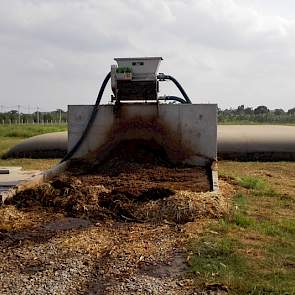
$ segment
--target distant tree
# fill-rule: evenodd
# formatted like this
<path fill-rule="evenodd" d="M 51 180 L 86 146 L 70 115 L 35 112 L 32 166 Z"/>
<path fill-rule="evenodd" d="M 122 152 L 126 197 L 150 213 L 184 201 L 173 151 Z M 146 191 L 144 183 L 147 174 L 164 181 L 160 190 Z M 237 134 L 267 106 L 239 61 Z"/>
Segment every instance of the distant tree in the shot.
<path fill-rule="evenodd" d="M 13 116 L 18 114 L 18 111 L 16 110 L 12 110 L 8 112 L 8 114 Z"/>
<path fill-rule="evenodd" d="M 261 114 L 265 114 L 269 113 L 269 109 L 265 106 L 262 105 L 257 107 L 254 109 L 254 114 L 256 115 Z"/>
<path fill-rule="evenodd" d="M 248 107 L 244 109 L 244 113 L 248 115 L 254 114 L 253 113 L 253 112 L 252 108 Z"/>
<path fill-rule="evenodd" d="M 237 114 L 239 115 L 243 114 L 245 109 L 244 105 L 240 105 L 240 107 L 239 105 L 236 111 Z"/>
<path fill-rule="evenodd" d="M 282 109 L 276 109 L 272 112 L 276 115 L 284 115 L 285 113 L 286 112 Z"/>
<path fill-rule="evenodd" d="M 243 105 L 241 105 L 234 109 L 232 108 L 221 110 L 223 109 L 218 109 L 218 119 L 220 123 L 241 123 L 239 122 L 248 123 L 246 122 L 253 123 L 257 122 L 262 123 L 277 123 L 286 124 L 295 123 L 295 107 L 290 109 L 287 112 L 280 108 L 272 110 L 268 109 L 265 105 L 261 105 L 253 109 L 251 107 L 247 107 Z"/>
<path fill-rule="evenodd" d="M 16 110 L 12 110 L 8 112 L 7 113 L 7 119 L 12 120 L 16 120 L 18 116 L 18 111 Z"/>

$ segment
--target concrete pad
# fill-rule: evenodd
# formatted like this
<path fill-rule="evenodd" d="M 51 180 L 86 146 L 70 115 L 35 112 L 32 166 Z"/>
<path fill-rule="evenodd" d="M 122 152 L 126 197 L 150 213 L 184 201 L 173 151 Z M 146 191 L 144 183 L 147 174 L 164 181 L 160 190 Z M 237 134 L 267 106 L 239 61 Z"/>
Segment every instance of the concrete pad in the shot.
<path fill-rule="evenodd" d="M 10 174 L 0 174 L 0 195 L 2 194 L 1 193 L 6 191 L 23 182 L 31 179 L 37 175 L 41 174 L 41 171 L 37 170 L 23 171 L 21 167 L 0 167 L 0 170 L 8 170 Z"/>

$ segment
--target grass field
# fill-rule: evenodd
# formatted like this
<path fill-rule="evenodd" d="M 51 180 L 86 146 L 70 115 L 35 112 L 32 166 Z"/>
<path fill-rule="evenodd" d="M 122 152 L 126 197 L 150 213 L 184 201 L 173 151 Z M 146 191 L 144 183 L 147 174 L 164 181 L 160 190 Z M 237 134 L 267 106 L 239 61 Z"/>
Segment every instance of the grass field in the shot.
<path fill-rule="evenodd" d="M 11 138 L 21 138 L 21 139 L 30 137 L 41 134 L 53 132 L 65 131 L 67 130 L 67 126 L 66 124 L 58 125 L 39 125 L 35 124 L 33 125 L 0 125 L 0 135 L 2 139 L 2 137 Z"/>
<path fill-rule="evenodd" d="M 63 131 L 67 131 L 67 125 L 38 125 L 0 125 L 0 166 L 21 166 L 25 169 L 35 169 L 44 170 L 49 168 L 59 161 L 55 159 L 12 159 L 5 160 L 1 159 L 2 155 L 10 148 L 16 144 L 19 143 L 26 138 L 46 133 Z"/>
<path fill-rule="evenodd" d="M 233 185 L 235 191 L 230 201 L 232 205 L 230 212 L 227 216 L 217 222 L 211 222 L 204 233 L 198 238 L 191 241 L 188 247 L 191 257 L 190 261 L 191 275 L 194 279 L 196 284 L 200 286 L 215 284 L 230 290 L 230 294 L 295 294 L 295 163 L 254 163 L 219 162 L 221 179 Z"/>

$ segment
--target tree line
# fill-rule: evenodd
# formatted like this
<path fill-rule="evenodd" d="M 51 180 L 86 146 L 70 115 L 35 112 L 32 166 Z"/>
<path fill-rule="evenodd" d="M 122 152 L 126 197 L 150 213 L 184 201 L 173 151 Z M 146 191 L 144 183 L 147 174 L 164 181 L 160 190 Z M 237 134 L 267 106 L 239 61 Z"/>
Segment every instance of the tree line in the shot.
<path fill-rule="evenodd" d="M 56 109 L 58 110 L 47 112 L 42 112 L 38 111 L 28 114 L 30 113 L 24 113 L 20 112 L 17 110 L 12 110 L 5 112 L 1 112 L 0 115 L 0 124 L 62 124 L 67 122 L 67 112 L 62 110 L 63 109 Z"/>
<path fill-rule="evenodd" d="M 232 108 L 228 109 L 218 109 L 218 119 L 219 123 L 274 123 L 281 124 L 279 123 L 285 124 L 283 123 L 290 124 L 295 124 L 295 107 L 290 109 L 286 111 L 280 108 L 275 109 L 271 110 L 267 106 L 261 105 L 254 108 L 249 107 L 245 107 L 245 105 L 239 105 L 236 109 Z"/>
<path fill-rule="evenodd" d="M 261 105 L 254 108 L 249 107 L 245 107 L 245 105 L 241 105 L 236 108 L 222 109 L 218 108 L 218 119 L 219 123 L 246 123 L 260 123 L 295 124 L 295 107 L 290 109 L 286 111 L 280 108 L 275 109 L 271 110 L 267 106 Z M 62 124 L 67 122 L 67 111 L 60 109 L 56 109 L 58 110 L 47 112 L 42 112 L 38 111 L 31 113 L 23 113 L 16 110 L 12 110 L 5 112 L 0 112 L 0 124 Z"/>

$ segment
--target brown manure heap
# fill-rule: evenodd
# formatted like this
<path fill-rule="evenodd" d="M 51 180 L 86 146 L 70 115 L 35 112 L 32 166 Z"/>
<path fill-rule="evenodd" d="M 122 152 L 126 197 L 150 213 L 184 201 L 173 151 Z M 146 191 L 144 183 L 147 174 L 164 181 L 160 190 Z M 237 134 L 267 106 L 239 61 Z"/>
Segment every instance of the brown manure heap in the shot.
<path fill-rule="evenodd" d="M 201 167 L 177 166 L 171 164 L 159 150 L 155 150 L 153 145 L 140 144 L 136 141 L 137 147 L 135 151 L 131 144 L 125 144 L 128 150 L 124 150 L 122 146 L 112 151 L 103 163 L 89 165 L 73 162 L 68 171 L 61 176 L 56 178 L 33 189 L 29 189 L 16 195 L 10 202 L 18 207 L 23 208 L 38 206 L 48 207 L 72 217 L 84 217 L 103 220 L 110 219 L 128 222 L 160 222 L 164 221 L 182 224 L 203 217 L 219 217 L 225 212 L 225 203 L 222 195 L 210 192 L 210 181 L 207 170 Z"/>

